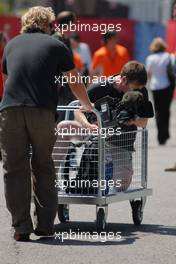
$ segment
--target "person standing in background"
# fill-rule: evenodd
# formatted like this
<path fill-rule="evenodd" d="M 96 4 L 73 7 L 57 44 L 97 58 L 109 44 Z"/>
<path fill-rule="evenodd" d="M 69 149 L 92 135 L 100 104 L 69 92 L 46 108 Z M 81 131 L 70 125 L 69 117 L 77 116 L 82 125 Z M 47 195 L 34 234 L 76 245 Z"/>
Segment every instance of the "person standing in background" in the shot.
<path fill-rule="evenodd" d="M 157 138 L 160 145 L 164 145 L 170 136 L 169 131 L 170 109 L 172 99 L 173 95 L 173 87 L 171 87 L 171 83 L 169 79 L 168 72 L 168 68 L 171 61 L 171 56 L 166 50 L 166 45 L 163 39 L 158 37 L 153 40 L 150 46 L 150 50 L 152 54 L 147 57 L 146 62 L 146 67 L 148 74 L 149 82 L 149 86 L 152 92 L 153 96 L 156 115 L 156 121 L 158 133 Z"/>
<path fill-rule="evenodd" d="M 73 49 L 74 59 L 75 57 L 75 56 L 79 55 L 83 63 L 83 68 L 81 74 L 83 78 L 82 81 L 83 79 L 84 84 L 88 87 L 90 83 L 87 79 L 87 78 L 90 74 L 91 64 L 91 52 L 89 47 L 88 44 L 84 43 L 85 42 L 80 42 L 80 37 L 78 33 L 77 32 L 73 32 L 71 35 L 70 39 L 72 48 Z M 75 64 L 76 66 L 76 63 Z"/>
<path fill-rule="evenodd" d="M 68 48 L 69 49 L 74 61 L 75 65 L 75 66 L 80 73 L 82 71 L 84 67 L 83 62 L 80 55 L 77 53 L 73 53 L 70 37 L 71 35 L 71 33 L 69 29 L 70 25 L 76 21 L 76 17 L 74 13 L 69 11 L 64 11 L 60 13 L 59 13 L 57 17 L 58 28 L 59 27 L 60 29 L 60 33 L 57 29 L 55 33 L 54 30 L 52 36 L 56 39 L 62 41 Z"/>
<path fill-rule="evenodd" d="M 64 43 L 67 47 L 68 48 L 72 58 L 76 63 L 77 64 L 76 66 L 80 69 L 81 67 L 80 60 L 81 59 L 76 56 L 76 58 L 74 58 L 70 40 L 70 37 L 71 33 L 70 28 L 71 24 L 75 23 L 76 21 L 76 14 L 70 11 L 63 11 L 59 13 L 56 18 L 57 25 L 57 29 L 54 33 L 53 31 L 52 37 Z M 61 85 L 59 83 L 58 89 L 60 93 L 58 104 L 63 106 L 67 105 L 71 102 L 76 99 L 72 92 L 71 92 L 68 84 L 66 83 L 65 83 Z M 65 116 L 65 111 L 62 111 L 59 115 L 58 121 L 60 121 L 64 120 Z M 59 31 L 58 29 L 59 27 Z"/>
<path fill-rule="evenodd" d="M 118 44 L 117 43 L 117 35 L 116 31 L 109 31 L 104 34 L 103 33 L 103 38 L 104 46 L 100 48 L 96 51 L 95 52 L 93 56 L 92 67 L 92 75 L 102 76 L 101 75 L 108 77 L 112 75 L 117 74 L 121 71 L 122 67 L 129 61 L 129 55 L 128 50 L 124 47 Z"/>
<path fill-rule="evenodd" d="M 75 13 L 74 13 L 70 11 L 63 11 L 59 13 L 56 18 L 57 25 L 57 29 L 54 29 L 57 31 L 53 32 L 53 34 L 52 36 L 57 39 L 63 42 L 69 49 L 71 53 L 73 53 L 72 51 L 70 39 L 71 33 L 72 33 L 70 29 L 71 24 L 77 23 L 76 22 L 76 17 Z"/>
<path fill-rule="evenodd" d="M 83 42 L 80 42 L 80 36 L 77 32 L 73 32 L 75 33 L 72 33 L 70 38 L 73 51 L 74 52 L 79 53 L 84 64 L 85 69 L 89 71 L 90 71 L 91 65 L 91 53 L 90 48 L 88 44 Z"/>

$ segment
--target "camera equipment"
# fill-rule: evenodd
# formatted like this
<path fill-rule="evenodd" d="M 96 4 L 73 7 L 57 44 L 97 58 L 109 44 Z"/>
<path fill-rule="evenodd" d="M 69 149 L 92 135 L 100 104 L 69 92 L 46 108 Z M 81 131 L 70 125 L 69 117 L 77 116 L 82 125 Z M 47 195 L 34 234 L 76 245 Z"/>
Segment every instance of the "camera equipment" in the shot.
<path fill-rule="evenodd" d="M 141 92 L 137 91 L 129 91 L 124 94 L 121 100 L 107 96 L 102 98 L 95 103 L 95 107 L 101 111 L 102 117 L 103 126 L 106 127 L 115 127 L 119 126 L 122 127 L 127 122 L 132 119 L 141 118 L 152 118 L 154 115 L 153 107 L 151 102 L 149 101 L 144 100 L 143 94 Z M 95 115 L 89 115 L 88 119 L 91 123 L 95 122 Z"/>

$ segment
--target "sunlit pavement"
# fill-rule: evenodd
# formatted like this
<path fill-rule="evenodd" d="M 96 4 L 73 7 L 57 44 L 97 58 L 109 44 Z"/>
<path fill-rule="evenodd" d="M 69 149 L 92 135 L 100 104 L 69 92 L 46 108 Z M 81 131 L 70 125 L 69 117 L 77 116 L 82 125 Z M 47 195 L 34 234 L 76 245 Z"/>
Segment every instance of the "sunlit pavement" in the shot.
<path fill-rule="evenodd" d="M 40 239 L 33 235 L 31 237 L 31 241 L 26 243 L 22 242 L 15 242 L 12 237 L 13 231 L 10 226 L 11 222 L 9 214 L 6 209 L 4 200 L 2 170 L 1 169 L 0 198 L 0 264 L 54 264 L 58 263 L 63 264 L 91 264 L 99 263 L 103 264 L 107 263 L 130 264 L 147 264 L 151 263 L 156 264 L 176 264 L 176 172 L 164 172 L 164 168 L 173 165 L 176 161 L 176 100 L 172 106 L 171 133 L 171 137 L 166 146 L 158 146 L 156 139 L 156 132 L 154 119 L 149 122 L 149 150 L 148 173 L 149 180 L 148 185 L 153 188 L 153 196 L 148 198 L 144 211 L 144 216 L 143 223 L 140 228 L 134 227 L 131 217 L 131 210 L 128 201 L 114 204 L 109 206 L 108 221 L 107 231 L 115 232 L 121 232 L 122 240 L 108 240 L 102 243 L 100 238 L 96 240 L 91 239 L 83 240 L 78 237 L 75 239 L 67 239 L 63 242 L 59 239 L 50 238 Z M 95 206 L 76 205 L 71 207 L 70 212 L 70 217 L 71 223 L 57 225 L 58 233 L 62 231 L 66 232 L 70 229 L 78 233 L 82 231 L 91 232 L 96 231 L 95 222 Z M 55 224 L 59 224 L 58 218 Z"/>

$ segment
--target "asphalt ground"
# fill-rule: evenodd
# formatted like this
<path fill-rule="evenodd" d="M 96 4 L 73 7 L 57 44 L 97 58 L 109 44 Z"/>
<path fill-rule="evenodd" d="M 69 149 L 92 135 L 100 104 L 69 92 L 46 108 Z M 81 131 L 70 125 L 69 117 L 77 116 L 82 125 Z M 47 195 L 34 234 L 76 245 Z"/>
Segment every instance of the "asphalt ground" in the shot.
<path fill-rule="evenodd" d="M 107 232 L 120 233 L 121 239 L 108 239 L 103 243 L 100 236 L 96 239 L 82 239 L 78 237 L 79 232 L 87 232 L 91 233 L 96 232 L 95 219 L 95 206 L 73 205 L 70 208 L 70 218 L 71 222 L 66 224 L 60 224 L 56 217 L 56 226 L 57 234 L 65 232 L 76 232 L 78 236 L 63 240 L 63 243 L 59 237 L 51 238 L 39 238 L 32 234 L 30 242 L 15 242 L 13 239 L 13 230 L 11 227 L 11 219 L 5 205 L 3 185 L 2 167 L 0 170 L 1 176 L 0 181 L 0 264 L 53 264 L 57 263 L 66 264 L 95 264 L 93 263 L 110 264 L 118 263 L 129 264 L 175 264 L 176 262 L 176 172 L 164 172 L 164 168 L 173 165 L 176 161 L 176 100 L 172 105 L 171 128 L 171 137 L 166 146 L 158 146 L 156 139 L 156 135 L 155 120 L 151 120 L 148 125 L 149 133 L 149 148 L 148 171 L 148 186 L 153 189 L 153 196 L 148 198 L 144 211 L 144 217 L 141 227 L 136 227 L 133 225 L 130 206 L 128 201 L 113 204 L 109 206 Z"/>

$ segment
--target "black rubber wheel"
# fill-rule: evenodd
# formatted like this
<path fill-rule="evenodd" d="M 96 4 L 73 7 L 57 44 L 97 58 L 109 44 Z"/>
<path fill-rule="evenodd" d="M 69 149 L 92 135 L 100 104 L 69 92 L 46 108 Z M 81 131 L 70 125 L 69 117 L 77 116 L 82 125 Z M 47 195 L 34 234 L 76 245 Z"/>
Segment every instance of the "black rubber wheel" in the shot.
<path fill-rule="evenodd" d="M 69 210 L 68 205 L 63 204 L 59 204 L 58 207 L 58 217 L 60 222 L 63 223 L 68 222 L 69 220 Z"/>
<path fill-rule="evenodd" d="M 103 232 L 101 231 L 105 230 L 106 226 L 106 222 L 104 209 L 102 208 L 100 208 L 97 213 L 97 221 L 96 219 L 97 231 L 98 233 Z"/>
<path fill-rule="evenodd" d="M 139 200 L 135 201 L 132 201 L 131 203 L 132 211 L 132 215 L 133 221 L 136 226 L 140 226 L 142 222 L 143 218 L 142 204 L 143 203 Z"/>

